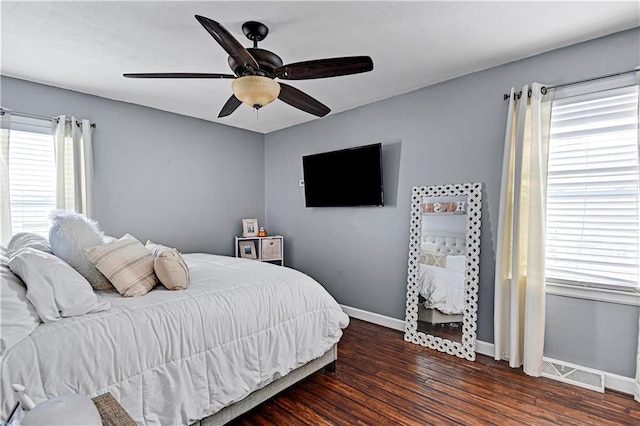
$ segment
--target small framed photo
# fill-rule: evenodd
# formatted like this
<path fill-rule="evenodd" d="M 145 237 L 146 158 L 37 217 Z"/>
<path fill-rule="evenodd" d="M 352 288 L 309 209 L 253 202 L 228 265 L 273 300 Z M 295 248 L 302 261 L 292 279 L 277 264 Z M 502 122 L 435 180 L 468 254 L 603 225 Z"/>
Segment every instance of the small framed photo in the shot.
<path fill-rule="evenodd" d="M 259 232 L 258 223 L 257 219 L 242 219 L 243 227 L 243 232 L 242 236 L 245 237 L 257 237 Z"/>
<path fill-rule="evenodd" d="M 253 241 L 240 241 L 239 243 L 239 247 L 240 257 L 245 258 L 253 259 L 257 259 L 255 246 L 255 242 Z"/>

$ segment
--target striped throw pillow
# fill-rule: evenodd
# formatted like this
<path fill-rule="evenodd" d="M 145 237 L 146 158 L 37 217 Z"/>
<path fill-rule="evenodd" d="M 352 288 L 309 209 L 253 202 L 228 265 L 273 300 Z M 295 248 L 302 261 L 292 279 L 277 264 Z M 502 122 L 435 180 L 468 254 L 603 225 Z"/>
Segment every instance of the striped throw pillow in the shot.
<path fill-rule="evenodd" d="M 129 297 L 138 296 L 146 294 L 159 282 L 154 270 L 154 257 L 145 246 L 129 233 L 120 239 L 107 244 L 91 247 L 85 250 L 86 255 L 99 271 L 103 273 L 122 296 Z"/>

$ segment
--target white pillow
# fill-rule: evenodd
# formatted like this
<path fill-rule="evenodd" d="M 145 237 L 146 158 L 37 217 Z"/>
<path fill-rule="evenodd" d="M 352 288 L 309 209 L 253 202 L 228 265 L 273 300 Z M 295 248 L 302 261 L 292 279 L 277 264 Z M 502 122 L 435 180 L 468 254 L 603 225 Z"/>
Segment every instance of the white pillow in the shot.
<path fill-rule="evenodd" d="M 27 247 L 9 259 L 9 266 L 13 272 L 23 280 L 27 287 L 26 296 L 34 306 L 39 316 L 43 322 L 52 322 L 65 317 L 77 316 L 109 309 L 110 303 L 103 300 L 95 294 L 90 284 L 76 271 L 62 260 L 51 254 Z"/>
<path fill-rule="evenodd" d="M 111 282 L 121 295 L 128 297 L 144 295 L 152 289 L 158 282 L 154 269 L 154 256 L 136 239 L 128 233 L 120 239 L 111 243 L 98 245 L 85 250 L 88 258 Z"/>
<path fill-rule="evenodd" d="M 421 250 L 426 251 L 428 251 L 434 253 L 438 253 L 438 244 L 437 244 L 434 242 L 422 242 L 421 245 Z"/>
<path fill-rule="evenodd" d="M 167 250 L 172 250 L 173 248 L 161 244 L 155 243 L 148 239 L 145 245 L 145 246 L 151 253 L 154 257 L 158 255 L 161 252 Z"/>
<path fill-rule="evenodd" d="M 58 210 L 51 213 L 52 225 L 50 229 L 49 239 L 53 254 L 66 262 L 81 274 L 91 285 L 95 290 L 104 290 L 113 289 L 109 281 L 93 264 L 86 256 L 84 249 L 105 243 L 104 234 L 99 228 L 96 222 L 88 219 L 79 213 L 67 211 Z"/>
<path fill-rule="evenodd" d="M 21 232 L 12 236 L 7 248 L 6 256 L 9 258 L 22 249 L 29 247 L 34 248 L 49 253 L 53 253 L 48 240 L 43 236 L 33 233 L 25 232 Z"/>
<path fill-rule="evenodd" d="M 20 278 L 15 275 L 9 268 L 8 263 L 8 259 L 4 256 L 0 256 L 0 355 L 4 354 L 10 348 L 27 336 L 41 323 L 40 319 L 35 308 L 26 296 L 27 288 Z"/>
<path fill-rule="evenodd" d="M 464 272 L 466 263 L 466 255 L 448 255 L 446 258 L 446 268 L 452 270 L 460 272 Z"/>
<path fill-rule="evenodd" d="M 177 249 L 147 241 L 145 247 L 151 252 L 154 257 L 154 270 L 160 282 L 169 290 L 182 290 L 187 288 L 189 283 L 189 270 L 186 263 Z"/>

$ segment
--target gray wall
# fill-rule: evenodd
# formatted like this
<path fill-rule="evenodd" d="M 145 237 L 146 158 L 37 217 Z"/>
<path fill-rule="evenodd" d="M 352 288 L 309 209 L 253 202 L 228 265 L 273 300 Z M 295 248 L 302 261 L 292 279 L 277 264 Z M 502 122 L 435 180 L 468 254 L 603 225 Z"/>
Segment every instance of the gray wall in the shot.
<path fill-rule="evenodd" d="M 517 88 L 533 81 L 556 84 L 632 69 L 640 64 L 640 31 L 635 29 L 473 74 L 353 110 L 269 134 L 265 136 L 266 186 L 266 221 L 270 231 L 283 234 L 286 239 L 286 262 L 319 280 L 340 303 L 399 319 L 404 319 L 411 186 L 466 182 L 484 183 L 483 197 L 478 339 L 493 343 L 493 316 L 495 243 L 506 110 L 502 95 L 513 86 Z M 638 330 L 638 307 L 548 296 L 546 355 L 630 377 L 634 375 Z M 385 161 L 385 188 L 392 201 L 383 208 L 304 208 L 303 188 L 297 185 L 302 176 L 301 156 L 308 154 L 361 145 L 382 142 Z M 595 319 L 604 320 L 599 327 L 583 327 Z"/>
<path fill-rule="evenodd" d="M 178 248 L 186 253 L 199 251 L 233 255 L 233 236 L 241 234 L 241 218 L 257 218 L 261 224 L 264 219 L 264 137 L 260 134 L 157 110 L 2 76 L 0 80 L 1 105 L 16 111 L 49 116 L 64 114 L 89 119 L 97 124 L 94 134 L 95 198 L 96 219 L 107 234 L 119 237 L 130 232 L 144 243 L 148 239 Z"/>

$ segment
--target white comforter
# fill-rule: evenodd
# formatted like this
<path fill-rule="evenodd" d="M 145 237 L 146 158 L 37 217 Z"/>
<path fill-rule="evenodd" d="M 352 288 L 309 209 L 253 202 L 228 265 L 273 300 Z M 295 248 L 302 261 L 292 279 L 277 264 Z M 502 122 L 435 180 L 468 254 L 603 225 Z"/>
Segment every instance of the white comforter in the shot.
<path fill-rule="evenodd" d="M 428 309 L 437 309 L 445 314 L 461 314 L 464 310 L 464 285 L 465 281 L 464 272 L 431 265 L 420 264 L 419 288 L 419 292 L 425 299 L 424 306 Z"/>
<path fill-rule="evenodd" d="M 2 419 L 6 418 L 16 401 L 10 387 L 11 383 L 23 383 L 36 402 L 73 391 L 93 397 L 110 391 L 138 424 L 178 425 L 191 423 L 215 412 L 324 353 L 339 340 L 349 320 L 334 299 L 313 279 L 295 270 L 251 260 L 203 254 L 183 255 L 192 273 L 188 290 L 172 292 L 159 287 L 143 297 L 124 298 L 115 293 L 101 293 L 113 305 L 111 310 L 39 325 L 33 333 L 8 351 L 3 358 L 1 367 Z"/>

